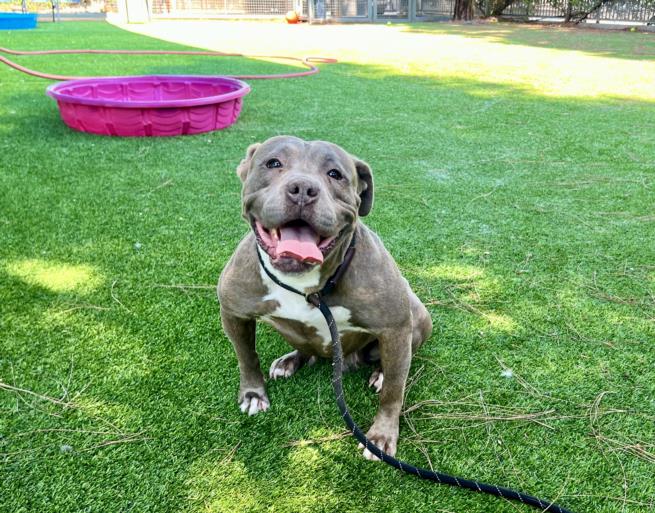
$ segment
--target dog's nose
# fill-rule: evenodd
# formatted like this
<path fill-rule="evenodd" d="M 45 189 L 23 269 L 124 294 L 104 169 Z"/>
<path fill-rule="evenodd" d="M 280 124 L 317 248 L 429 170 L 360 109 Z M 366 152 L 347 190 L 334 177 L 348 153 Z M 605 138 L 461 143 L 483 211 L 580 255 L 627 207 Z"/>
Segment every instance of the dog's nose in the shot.
<path fill-rule="evenodd" d="M 305 205 L 315 201 L 319 193 L 319 185 L 312 181 L 307 179 L 296 179 L 288 182 L 286 189 L 287 196 L 293 203 Z"/>

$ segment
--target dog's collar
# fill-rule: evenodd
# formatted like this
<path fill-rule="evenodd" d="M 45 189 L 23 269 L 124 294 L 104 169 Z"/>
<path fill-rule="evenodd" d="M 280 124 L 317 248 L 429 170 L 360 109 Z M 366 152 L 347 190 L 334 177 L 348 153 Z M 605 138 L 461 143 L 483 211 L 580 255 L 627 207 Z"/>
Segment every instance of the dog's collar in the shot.
<path fill-rule="evenodd" d="M 345 254 L 344 258 L 335 271 L 320 291 L 308 294 L 306 294 L 289 285 L 282 282 L 272 273 L 269 270 L 265 264 L 258 248 L 256 252 L 260 263 L 265 272 L 274 283 L 287 290 L 302 296 L 306 299 L 307 302 L 318 308 L 321 303 L 323 297 L 330 294 L 334 289 L 341 278 L 345 273 L 351 263 L 355 250 L 355 234 L 354 232 Z"/>

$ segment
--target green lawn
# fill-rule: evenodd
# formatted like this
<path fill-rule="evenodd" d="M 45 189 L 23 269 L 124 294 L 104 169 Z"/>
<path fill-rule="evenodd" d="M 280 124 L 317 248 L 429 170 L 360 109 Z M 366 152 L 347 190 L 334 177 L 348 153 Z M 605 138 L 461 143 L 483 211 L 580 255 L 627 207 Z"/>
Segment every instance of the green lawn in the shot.
<path fill-rule="evenodd" d="M 304 369 L 287 382 L 270 382 L 271 411 L 248 419 L 237 408 L 238 369 L 232 348 L 221 330 L 213 284 L 247 226 L 240 218 L 240 185 L 234 171 L 248 144 L 282 133 L 334 141 L 372 164 L 376 180 L 376 204 L 366 223 L 378 232 L 434 318 L 435 332 L 413 361 L 398 456 L 446 472 L 508 486 L 558 501 L 577 513 L 643 512 L 655 510 L 655 227 L 655 36 L 649 34 L 545 29 L 510 25 L 435 25 L 364 27 L 400 43 L 417 41 L 431 50 L 398 62 L 325 48 L 322 54 L 342 59 L 309 79 L 255 82 L 238 123 L 227 131 L 173 139 L 108 139 L 70 131 L 59 119 L 55 104 L 43 94 L 47 82 L 0 67 L 0 512 L 137 512 L 190 511 L 504 513 L 533 510 L 498 499 L 424 482 L 361 458 L 354 439 L 340 437 L 343 427 L 332 398 L 328 363 Z M 147 57 L 67 57 L 20 58 L 20 63 L 63 74 L 262 72 L 289 68 L 262 60 Z M 15 48 L 180 48 L 103 23 L 43 24 L 37 31 L 0 32 L 0 46 Z M 367 429 L 378 402 L 366 385 L 367 369 L 346 376 L 345 389 L 354 417 Z M 288 347 L 275 332 L 260 328 L 259 353 L 265 368 Z M 359 28 L 316 27 L 315 32 Z"/>

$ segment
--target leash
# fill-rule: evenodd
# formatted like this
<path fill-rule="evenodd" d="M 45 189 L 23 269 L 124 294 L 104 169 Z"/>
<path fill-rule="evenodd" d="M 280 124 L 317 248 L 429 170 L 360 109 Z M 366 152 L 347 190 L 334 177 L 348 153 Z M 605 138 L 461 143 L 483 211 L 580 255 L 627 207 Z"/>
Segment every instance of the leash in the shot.
<path fill-rule="evenodd" d="M 272 281 L 283 288 L 304 297 L 307 302 L 319 309 L 327 323 L 331 336 L 333 356 L 332 360 L 333 368 L 332 384 L 338 408 L 346 425 L 356 439 L 374 455 L 392 467 L 427 480 L 489 494 L 505 499 L 519 501 L 524 504 L 541 509 L 543 513 L 573 513 L 554 503 L 504 487 L 458 477 L 427 469 L 414 466 L 387 454 L 370 441 L 354 421 L 349 412 L 344 396 L 342 381 L 343 371 L 342 367 L 343 359 L 341 343 L 336 323 L 328 306 L 324 301 L 324 297 L 334 290 L 339 280 L 343 276 L 351 262 L 355 251 L 355 237 L 354 234 L 342 262 L 320 291 L 309 294 L 305 294 L 298 290 L 278 280 L 265 266 L 258 247 L 256 250 L 261 266 Z"/>
<path fill-rule="evenodd" d="M 24 55 L 50 55 L 89 54 L 96 55 L 100 54 L 119 55 L 170 55 L 236 57 L 282 60 L 297 62 L 309 69 L 305 71 L 275 74 L 245 75 L 223 75 L 229 77 L 239 79 L 273 79 L 296 78 L 315 74 L 319 72 L 319 68 L 314 63 L 336 63 L 336 59 L 317 57 L 307 57 L 303 58 L 284 56 L 248 55 L 237 53 L 230 53 L 207 51 L 177 51 L 155 50 L 111 50 L 77 49 L 48 50 L 34 51 L 21 51 L 0 47 L 0 53 L 19 56 Z M 0 55 L 0 62 L 26 74 L 45 79 L 54 80 L 67 80 L 87 78 L 92 77 L 58 75 L 39 72 L 23 66 L 11 60 L 7 57 Z"/>

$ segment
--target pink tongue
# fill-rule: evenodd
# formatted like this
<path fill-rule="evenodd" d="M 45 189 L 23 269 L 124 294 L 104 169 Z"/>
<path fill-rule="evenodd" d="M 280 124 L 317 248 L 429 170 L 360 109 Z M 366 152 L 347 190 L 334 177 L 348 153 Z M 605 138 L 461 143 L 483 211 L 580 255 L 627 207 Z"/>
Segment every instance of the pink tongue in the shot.
<path fill-rule="evenodd" d="M 323 255 L 318 246 L 319 236 L 308 226 L 288 226 L 280 228 L 280 240 L 277 245 L 276 250 L 277 257 L 288 257 L 300 260 L 319 264 L 323 262 Z"/>

